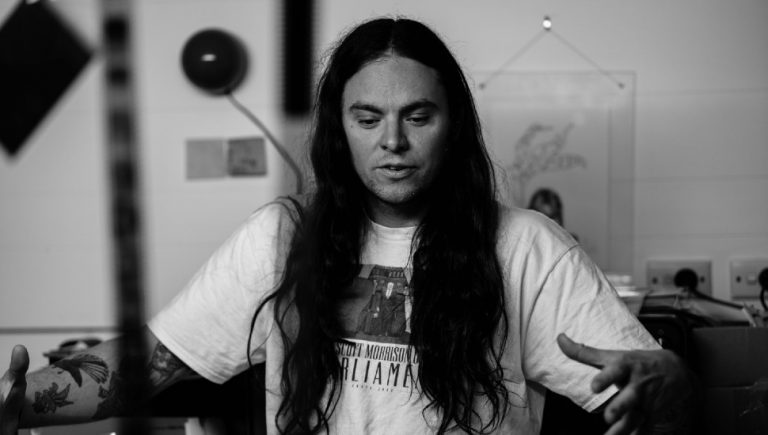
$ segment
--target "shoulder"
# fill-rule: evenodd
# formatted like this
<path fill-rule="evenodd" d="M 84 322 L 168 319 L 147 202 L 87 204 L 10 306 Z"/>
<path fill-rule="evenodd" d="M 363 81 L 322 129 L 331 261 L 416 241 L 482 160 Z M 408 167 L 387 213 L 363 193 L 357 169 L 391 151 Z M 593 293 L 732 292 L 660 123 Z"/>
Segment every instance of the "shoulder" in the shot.
<path fill-rule="evenodd" d="M 286 197 L 279 197 L 261 206 L 251 213 L 246 220 L 243 226 L 245 230 L 250 233 L 254 232 L 277 235 L 285 231 L 292 232 L 295 227 L 302 218 L 305 202 L 304 198 L 284 196 Z"/>
<path fill-rule="evenodd" d="M 219 247 L 216 251 L 215 257 L 236 257 L 249 262 L 255 261 L 253 256 L 265 254 L 272 257 L 284 254 L 292 239 L 296 228 L 301 219 L 302 205 L 293 198 L 281 197 L 262 205 L 250 213 Z"/>
<path fill-rule="evenodd" d="M 499 210 L 499 240 L 503 243 L 521 244 L 525 246 L 550 245 L 566 250 L 578 244 L 572 236 L 558 224 L 539 212 L 532 210 L 500 205 Z"/>
<path fill-rule="evenodd" d="M 550 274 L 564 258 L 577 249 L 578 243 L 571 235 L 556 223 L 539 212 L 507 206 L 501 206 L 500 215 L 497 246 L 497 258 L 508 279 L 513 287 L 517 284 L 527 289 L 538 288 L 547 280 Z"/>

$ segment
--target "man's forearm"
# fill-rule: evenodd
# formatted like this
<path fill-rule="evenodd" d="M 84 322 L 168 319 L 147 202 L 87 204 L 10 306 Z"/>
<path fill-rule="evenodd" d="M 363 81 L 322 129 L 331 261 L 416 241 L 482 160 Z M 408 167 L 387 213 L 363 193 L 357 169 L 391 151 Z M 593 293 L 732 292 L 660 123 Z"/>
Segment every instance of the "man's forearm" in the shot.
<path fill-rule="evenodd" d="M 115 414 L 119 405 L 115 398 L 119 389 L 121 375 L 118 369 L 119 341 L 113 340 L 61 360 L 52 365 L 28 374 L 27 381 L 26 402 L 21 414 L 21 427 L 30 427 L 87 422 Z"/>
<path fill-rule="evenodd" d="M 81 423 L 127 414 L 123 393 L 125 389 L 125 376 L 120 359 L 120 339 L 114 339 L 68 357 L 40 370 L 27 374 L 26 402 L 21 414 L 20 427 L 34 427 Z M 159 342 L 147 331 L 148 358 L 147 367 L 149 394 L 155 394 L 180 380 L 195 377 L 194 373 Z"/>

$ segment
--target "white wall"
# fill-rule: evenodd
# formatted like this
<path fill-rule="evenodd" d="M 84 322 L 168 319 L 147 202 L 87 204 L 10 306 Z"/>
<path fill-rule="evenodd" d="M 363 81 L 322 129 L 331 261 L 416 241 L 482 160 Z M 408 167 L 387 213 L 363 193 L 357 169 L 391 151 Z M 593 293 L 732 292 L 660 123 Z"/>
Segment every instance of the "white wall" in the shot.
<path fill-rule="evenodd" d="M 3 154 L 0 163 L 0 327 L 19 328 L 38 326 L 57 327 L 110 325 L 113 321 L 107 219 L 105 211 L 106 185 L 102 139 L 104 134 L 101 118 L 102 96 L 100 85 L 102 61 L 97 58 L 93 60 L 48 116 L 13 161 Z M 77 24 L 77 31 L 91 44 L 99 39 L 98 12 L 93 2 L 72 2 L 63 12 L 70 21 Z M 62 335 L 5 335 L 0 336 L 3 352 L 6 356 L 14 342 L 29 343 L 33 366 L 43 360 L 42 353 L 54 347 L 62 340 Z M 3 20 L 16 5 L 16 1 L 1 1 L 0 16 Z"/>
<path fill-rule="evenodd" d="M 635 279 L 643 285 L 645 259 L 655 257 L 712 258 L 714 295 L 728 298 L 728 261 L 733 256 L 754 255 L 768 257 L 768 33 L 768 3 L 761 0 L 679 0 L 675 2 L 616 0 L 483 0 L 376 1 L 370 0 L 319 0 L 317 4 L 317 51 L 321 54 L 342 30 L 374 14 L 407 14 L 422 19 L 443 34 L 474 81 L 478 71 L 493 71 L 539 31 L 542 16 L 551 15 L 557 31 L 607 70 L 628 70 L 637 73 L 635 140 Z M 224 100 L 206 97 L 186 83 L 178 64 L 183 41 L 202 27 L 221 26 L 244 38 L 253 61 L 247 80 L 237 95 L 281 136 L 279 105 L 279 1 L 273 0 L 144 0 L 136 2 L 135 17 L 141 155 L 145 200 L 147 310 L 151 314 L 167 302 L 219 242 L 254 208 L 289 189 L 284 182 L 284 167 L 275 153 L 268 149 L 268 176 L 261 178 L 186 181 L 184 177 L 184 140 L 191 137 L 230 137 L 259 133 Z M 107 216 L 101 61 L 97 55 L 17 159 L 0 158 L 0 328 L 36 326 L 109 326 L 114 324 Z M 591 65 L 553 41 L 544 40 L 511 67 L 522 70 L 589 70 Z M 98 0 L 68 0 L 55 3 L 93 46 L 99 42 Z M 33 360 L 60 339 L 0 334 L 0 349 L 9 349 L 13 341 L 34 342 Z M 0 20 L 4 18 L 17 1 L 0 0 Z"/>

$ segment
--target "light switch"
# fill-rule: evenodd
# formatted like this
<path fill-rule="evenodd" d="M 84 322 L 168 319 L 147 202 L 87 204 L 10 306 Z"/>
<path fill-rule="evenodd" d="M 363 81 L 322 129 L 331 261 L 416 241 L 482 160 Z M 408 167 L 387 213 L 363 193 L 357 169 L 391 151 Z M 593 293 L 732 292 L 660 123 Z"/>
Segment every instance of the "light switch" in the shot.
<path fill-rule="evenodd" d="M 249 137 L 245 138 L 228 139 L 228 174 L 235 176 L 262 176 L 267 174 L 265 147 L 264 138 L 260 137 Z"/>

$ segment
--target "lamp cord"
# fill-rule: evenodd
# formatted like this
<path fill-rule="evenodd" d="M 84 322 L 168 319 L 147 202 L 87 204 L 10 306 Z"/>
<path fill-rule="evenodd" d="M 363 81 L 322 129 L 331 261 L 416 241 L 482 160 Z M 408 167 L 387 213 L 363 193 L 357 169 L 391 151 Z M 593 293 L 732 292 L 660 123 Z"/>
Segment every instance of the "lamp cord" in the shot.
<path fill-rule="evenodd" d="M 258 127 L 272 144 L 294 173 L 296 180 L 296 194 L 303 194 L 303 182 L 300 169 L 288 152 L 269 130 L 259 118 L 257 117 L 234 97 L 231 92 L 227 92 L 225 95 L 234 106 L 237 109 Z"/>

